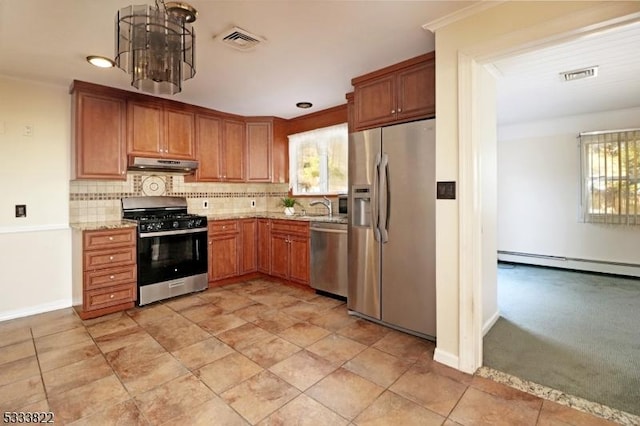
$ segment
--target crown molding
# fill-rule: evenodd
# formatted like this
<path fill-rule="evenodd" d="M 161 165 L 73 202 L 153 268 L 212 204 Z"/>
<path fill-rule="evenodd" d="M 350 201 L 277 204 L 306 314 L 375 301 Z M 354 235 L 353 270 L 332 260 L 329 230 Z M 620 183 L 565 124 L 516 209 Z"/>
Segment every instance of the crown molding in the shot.
<path fill-rule="evenodd" d="M 422 28 L 433 33 L 440 29 L 458 21 L 465 19 L 471 16 L 494 7 L 506 2 L 506 0 L 481 0 L 467 7 L 457 10 L 457 11 L 442 17 L 426 23 L 422 25 Z"/>

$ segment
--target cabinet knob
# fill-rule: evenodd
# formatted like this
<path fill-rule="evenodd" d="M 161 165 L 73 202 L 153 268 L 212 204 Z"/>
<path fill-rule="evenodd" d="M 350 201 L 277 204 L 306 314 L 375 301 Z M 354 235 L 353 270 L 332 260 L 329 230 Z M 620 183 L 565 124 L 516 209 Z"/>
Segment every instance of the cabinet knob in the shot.
<path fill-rule="evenodd" d="M 403 111 L 402 110 L 401 108 L 397 108 L 399 109 L 397 110 L 399 113 Z"/>
<path fill-rule="evenodd" d="M 114 260 L 114 256 L 110 256 L 109 259 L 110 260 Z"/>
<path fill-rule="evenodd" d="M 391 114 L 395 114 L 395 110 L 391 110 Z"/>
<path fill-rule="evenodd" d="M 226 229 L 226 225 L 222 225 L 224 226 L 221 228 Z"/>
<path fill-rule="evenodd" d="M 110 299 L 113 299 L 115 296 L 116 295 L 112 294 L 110 295 Z"/>
<path fill-rule="evenodd" d="M 109 238 L 110 241 L 113 241 L 113 237 L 111 235 Z"/>
<path fill-rule="evenodd" d="M 116 278 L 114 277 L 116 276 L 112 275 L 108 278 L 112 280 Z"/>

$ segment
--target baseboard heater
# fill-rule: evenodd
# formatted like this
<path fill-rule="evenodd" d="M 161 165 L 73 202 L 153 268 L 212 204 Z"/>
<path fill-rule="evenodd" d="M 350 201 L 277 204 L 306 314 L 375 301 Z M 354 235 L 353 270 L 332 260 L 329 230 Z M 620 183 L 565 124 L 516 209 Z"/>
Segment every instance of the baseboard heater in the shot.
<path fill-rule="evenodd" d="M 581 270 L 613 274 L 636 276 L 640 276 L 640 264 L 633 263 L 588 259 L 567 257 L 508 251 L 498 250 L 498 260 L 505 261 L 509 261 L 539 265 Z"/>

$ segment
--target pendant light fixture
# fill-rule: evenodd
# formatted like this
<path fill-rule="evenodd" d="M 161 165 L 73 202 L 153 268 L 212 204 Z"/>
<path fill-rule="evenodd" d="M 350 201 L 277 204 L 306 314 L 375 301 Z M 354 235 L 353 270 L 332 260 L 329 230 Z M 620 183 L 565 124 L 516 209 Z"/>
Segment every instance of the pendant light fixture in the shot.
<path fill-rule="evenodd" d="M 165 4 L 164 0 L 156 0 L 155 6 L 143 5 L 132 5 L 120 9 L 116 16 L 116 31 L 115 62 L 118 67 L 131 75 L 131 85 L 142 91 L 155 94 L 175 94 L 181 91 L 182 81 L 192 78 L 195 74 L 195 33 L 191 23 L 196 20 L 197 12 L 191 5 L 181 2 L 169 2 Z"/>

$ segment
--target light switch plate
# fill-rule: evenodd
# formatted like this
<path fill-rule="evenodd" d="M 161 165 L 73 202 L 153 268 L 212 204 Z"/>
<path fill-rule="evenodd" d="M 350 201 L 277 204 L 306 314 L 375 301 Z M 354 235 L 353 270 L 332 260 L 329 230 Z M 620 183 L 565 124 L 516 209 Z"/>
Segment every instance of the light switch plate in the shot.
<path fill-rule="evenodd" d="M 443 181 L 441 182 L 437 182 L 437 194 L 436 199 L 456 199 L 456 181 Z"/>
<path fill-rule="evenodd" d="M 16 218 L 25 217 L 27 216 L 26 205 L 15 205 L 15 216 Z"/>

